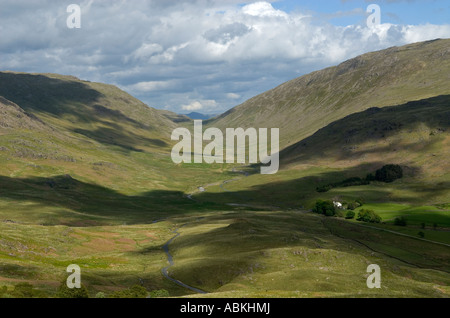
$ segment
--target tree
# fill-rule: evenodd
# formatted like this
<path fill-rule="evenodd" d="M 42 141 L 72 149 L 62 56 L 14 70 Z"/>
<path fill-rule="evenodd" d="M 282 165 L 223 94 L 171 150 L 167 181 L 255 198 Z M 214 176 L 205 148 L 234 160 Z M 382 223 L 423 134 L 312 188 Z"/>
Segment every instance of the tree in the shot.
<path fill-rule="evenodd" d="M 148 291 L 142 286 L 138 285 L 134 285 L 133 287 L 113 293 L 111 297 L 114 298 L 146 298 L 148 295 Z"/>
<path fill-rule="evenodd" d="M 347 207 L 350 210 L 354 210 L 359 207 L 360 207 L 360 204 L 355 201 L 356 202 L 350 202 Z"/>
<path fill-rule="evenodd" d="M 81 288 L 75 288 L 71 289 L 67 287 L 67 284 L 65 280 L 60 286 L 56 295 L 59 298 L 89 298 L 89 294 L 85 286 L 81 284 Z"/>
<path fill-rule="evenodd" d="M 402 216 L 400 217 L 395 218 L 394 223 L 394 225 L 399 226 L 405 226 L 407 225 L 407 221 L 405 217 Z"/>
<path fill-rule="evenodd" d="M 363 209 L 359 211 L 357 220 L 360 221 L 370 223 L 380 223 L 382 219 L 381 218 L 381 217 L 372 210 L 369 210 Z"/>
<path fill-rule="evenodd" d="M 98 292 L 95 296 L 95 298 L 100 298 L 98 299 L 103 298 L 107 298 L 105 293 L 103 292 Z"/>
<path fill-rule="evenodd" d="M 398 165 L 394 165 L 390 164 L 392 165 L 386 165 L 380 169 L 376 171 L 375 178 L 378 181 L 389 183 L 393 182 L 394 181 L 403 177 L 403 172 L 402 168 Z"/>
<path fill-rule="evenodd" d="M 150 292 L 150 297 L 152 298 L 165 297 L 169 297 L 170 295 L 168 291 L 164 289 L 160 290 L 154 290 Z"/>
<path fill-rule="evenodd" d="M 354 219 L 355 215 L 355 212 L 351 211 L 348 211 L 346 214 L 345 218 L 348 219 Z"/>
<path fill-rule="evenodd" d="M 316 203 L 314 209 L 313 207 L 313 212 L 316 213 L 328 216 L 335 216 L 336 214 L 336 208 L 333 203 L 332 201 L 326 200 L 328 201 L 318 200 Z"/>

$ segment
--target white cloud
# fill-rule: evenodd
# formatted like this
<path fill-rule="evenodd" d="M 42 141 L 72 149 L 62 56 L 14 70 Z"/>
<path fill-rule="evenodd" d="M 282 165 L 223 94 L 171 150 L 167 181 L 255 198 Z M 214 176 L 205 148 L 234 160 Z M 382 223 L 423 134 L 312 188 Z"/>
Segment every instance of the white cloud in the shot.
<path fill-rule="evenodd" d="M 141 82 L 128 86 L 129 89 L 136 92 L 150 92 L 157 91 L 169 88 L 173 85 L 172 82 L 168 81 L 167 82 L 161 81 L 149 81 L 147 82 Z"/>
<path fill-rule="evenodd" d="M 126 1 L 85 0 L 80 2 L 82 10 L 82 29 L 70 30 L 66 28 L 66 4 L 47 0 L 37 1 L 27 0 L 3 0 L 0 12 L 0 68 L 28 72 L 51 72 L 69 74 L 85 79 L 117 84 L 151 106 L 158 107 L 162 105 L 174 111 L 215 109 L 216 112 L 223 111 L 255 95 L 300 75 L 338 63 L 344 60 L 366 52 L 419 41 L 450 37 L 450 25 L 404 25 L 382 24 L 371 30 L 364 25 L 336 26 L 301 12 L 285 12 L 274 8 L 270 2 L 232 0 L 228 1 L 208 0 L 177 1 L 173 0 Z M 365 21 L 365 11 L 361 9 L 361 18 Z"/>
<path fill-rule="evenodd" d="M 194 101 L 187 105 L 182 105 L 182 110 L 189 111 L 196 111 L 205 109 L 209 109 L 213 108 L 214 109 L 217 105 L 216 101 L 212 100 L 205 100 L 201 101 Z"/>
<path fill-rule="evenodd" d="M 239 94 L 233 93 L 230 93 L 226 94 L 226 96 L 227 98 L 235 100 L 235 99 L 239 99 L 241 96 Z"/>
<path fill-rule="evenodd" d="M 267 2 L 263 1 L 259 1 L 259 2 L 252 3 L 243 7 L 242 10 L 243 13 L 249 15 L 253 16 L 266 17 L 279 17 L 288 18 L 288 14 L 284 12 L 279 10 L 275 10 L 271 4 Z"/>

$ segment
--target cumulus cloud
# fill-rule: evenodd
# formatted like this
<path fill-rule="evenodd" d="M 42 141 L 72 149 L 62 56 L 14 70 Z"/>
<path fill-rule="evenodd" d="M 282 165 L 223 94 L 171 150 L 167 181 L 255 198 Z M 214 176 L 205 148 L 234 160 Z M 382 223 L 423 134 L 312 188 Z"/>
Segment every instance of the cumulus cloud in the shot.
<path fill-rule="evenodd" d="M 274 8 L 270 2 L 263 1 L 177 0 L 125 1 L 88 0 L 79 1 L 82 11 L 82 29 L 68 29 L 66 25 L 68 0 L 61 1 L 3 0 L 0 12 L 0 69 L 33 72 L 51 72 L 74 75 L 84 79 L 115 84 L 136 96 L 151 106 L 178 111 L 189 111 L 200 110 L 207 113 L 223 111 L 257 94 L 303 74 L 332 65 L 366 52 L 429 39 L 450 37 L 450 25 L 406 25 L 382 24 L 370 29 L 365 25 L 336 26 L 321 19 L 317 20 L 313 14 L 300 12 L 286 12 Z M 363 22 L 366 16 L 365 10 L 353 10 L 350 14 L 360 14 Z"/>
<path fill-rule="evenodd" d="M 189 111 L 196 111 L 201 110 L 205 108 L 214 109 L 217 105 L 216 101 L 214 100 L 204 100 L 202 101 L 194 101 L 187 105 L 182 105 L 182 110 Z"/>
<path fill-rule="evenodd" d="M 233 93 L 230 93 L 226 94 L 226 97 L 230 99 L 239 99 L 241 96 L 239 94 Z"/>

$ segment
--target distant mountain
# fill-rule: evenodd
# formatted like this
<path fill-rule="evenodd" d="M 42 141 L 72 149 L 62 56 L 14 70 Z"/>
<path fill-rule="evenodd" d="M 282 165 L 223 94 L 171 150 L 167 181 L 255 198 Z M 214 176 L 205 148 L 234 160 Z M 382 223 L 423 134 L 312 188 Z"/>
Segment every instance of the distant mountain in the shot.
<path fill-rule="evenodd" d="M 363 111 L 373 107 L 381 107 L 401 105 L 410 101 L 426 99 L 432 97 L 450 94 L 450 39 L 440 40 L 441 39 L 397 47 L 393 47 L 382 51 L 365 54 L 344 62 L 340 65 L 312 73 L 290 81 L 251 99 L 210 121 L 209 126 L 223 129 L 227 127 L 255 127 L 280 128 L 281 148 L 294 144 L 310 136 L 322 128 L 351 114 Z"/>
<path fill-rule="evenodd" d="M 207 120 L 212 118 L 216 116 L 217 115 L 208 115 L 196 112 L 191 112 L 191 113 L 184 115 L 194 120 Z"/>

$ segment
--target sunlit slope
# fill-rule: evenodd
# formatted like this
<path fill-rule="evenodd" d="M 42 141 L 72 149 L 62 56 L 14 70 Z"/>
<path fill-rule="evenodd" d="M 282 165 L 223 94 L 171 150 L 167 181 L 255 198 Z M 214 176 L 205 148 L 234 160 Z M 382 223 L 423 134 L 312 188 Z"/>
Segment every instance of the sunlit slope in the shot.
<path fill-rule="evenodd" d="M 159 111 L 148 106 L 114 86 L 104 84 L 81 81 L 73 77 L 53 74 L 32 74 L 5 72 L 0 72 L 0 176 L 5 177 L 4 182 L 9 185 L 18 183 L 25 188 L 37 178 L 43 178 L 52 184 L 58 180 L 65 180 L 67 175 L 79 184 L 98 186 L 102 189 L 116 191 L 126 195 L 147 193 L 160 190 L 169 191 L 181 191 L 176 196 L 182 201 L 184 193 L 196 188 L 200 184 L 219 178 L 223 170 L 221 165 L 210 167 L 210 174 L 203 174 L 203 166 L 178 166 L 173 163 L 170 156 L 171 143 L 170 134 L 177 124 L 171 119 L 176 115 L 172 113 Z M 44 186 L 40 189 L 34 189 L 40 198 L 43 194 L 55 192 L 52 188 Z M 77 196 L 76 190 L 72 199 L 83 201 L 83 195 Z M 49 195 L 46 202 L 57 201 L 56 197 Z M 26 191 L 33 201 L 36 197 L 32 192 Z M 20 198 L 22 190 L 14 195 Z M 132 210 L 132 197 L 128 201 Z M 27 195 L 22 195 L 23 200 L 27 201 Z M 147 205 L 148 211 L 153 209 Z"/>
<path fill-rule="evenodd" d="M 436 181 L 449 181 L 450 161 L 447 156 L 450 152 L 450 95 L 445 95 L 419 101 L 411 102 L 396 107 L 374 108 L 358 113 L 352 114 L 321 129 L 313 135 L 284 150 L 280 154 L 284 167 L 297 164 L 312 164 L 343 167 L 354 166 L 364 163 L 394 162 L 414 170 L 416 177 L 428 178 Z"/>
<path fill-rule="evenodd" d="M 281 147 L 295 143 L 309 136 L 329 124 L 353 113 L 363 111 L 370 108 L 400 105 L 410 101 L 419 100 L 450 93 L 450 39 L 437 40 L 390 48 L 385 50 L 362 55 L 338 65 L 297 78 L 251 99 L 209 122 L 210 126 L 222 128 L 229 127 L 269 127 L 280 128 Z"/>
<path fill-rule="evenodd" d="M 150 107 L 114 86 L 105 84 L 82 81 L 74 77 L 51 74 L 30 74 L 22 73 L 0 72 L 0 96 L 16 104 L 25 111 L 52 125 L 58 129 L 79 136 L 83 136 L 102 144 L 118 146 L 128 150 L 142 150 L 167 148 L 174 123 L 156 110 Z"/>

